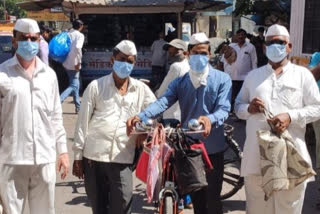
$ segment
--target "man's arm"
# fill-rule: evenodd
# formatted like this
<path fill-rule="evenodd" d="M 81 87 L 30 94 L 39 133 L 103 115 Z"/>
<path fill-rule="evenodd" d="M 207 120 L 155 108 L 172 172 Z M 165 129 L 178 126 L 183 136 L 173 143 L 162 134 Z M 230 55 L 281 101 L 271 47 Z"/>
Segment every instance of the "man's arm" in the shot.
<path fill-rule="evenodd" d="M 84 36 L 81 32 L 80 35 L 76 41 L 76 50 L 75 48 L 76 53 L 75 56 L 76 54 L 75 61 L 75 70 L 79 71 L 80 70 L 80 66 L 82 61 L 82 49 L 84 42 Z"/>
<path fill-rule="evenodd" d="M 215 124 L 216 126 L 217 127 L 223 124 L 223 123 L 228 117 L 228 113 L 230 112 L 231 104 L 231 91 L 232 83 L 230 77 L 228 76 L 225 81 L 226 82 L 222 83 L 219 89 L 218 94 L 217 100 L 215 101 L 216 105 L 212 114 L 206 115 L 209 118 L 212 125 Z"/>
<path fill-rule="evenodd" d="M 164 94 L 164 93 L 168 88 L 169 84 L 180 75 L 179 67 L 174 64 L 173 63 L 170 67 L 170 69 L 167 74 L 160 87 L 156 92 L 156 96 L 159 97 Z"/>
<path fill-rule="evenodd" d="M 245 80 L 241 89 L 237 97 L 236 97 L 234 109 L 237 116 L 238 117 L 241 119 L 246 120 L 250 117 L 250 114 L 248 110 L 250 105 L 250 100 L 248 84 L 249 86 L 249 80 L 251 79 L 247 78 L 251 75 L 248 75 L 245 79 Z"/>
<path fill-rule="evenodd" d="M 252 44 L 252 49 L 250 54 L 252 66 L 252 70 L 253 69 L 257 68 L 257 58 L 256 49 Z"/>
<path fill-rule="evenodd" d="M 305 127 L 307 123 L 313 122 L 319 119 L 320 119 L 320 96 L 319 89 L 311 73 L 306 71 L 307 72 L 303 75 L 305 78 L 302 92 L 303 100 L 303 105 L 305 106 L 300 109 L 295 109 L 287 111 L 289 115 L 291 120 L 291 124 L 293 124 L 301 127 Z"/>

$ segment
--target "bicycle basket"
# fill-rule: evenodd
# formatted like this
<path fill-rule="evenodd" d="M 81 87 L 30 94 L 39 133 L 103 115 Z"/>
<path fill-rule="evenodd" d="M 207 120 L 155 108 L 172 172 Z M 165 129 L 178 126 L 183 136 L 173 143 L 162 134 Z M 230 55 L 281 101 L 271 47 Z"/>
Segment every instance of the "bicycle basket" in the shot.
<path fill-rule="evenodd" d="M 201 149 L 188 149 L 180 147 L 180 149 L 176 149 L 175 153 L 174 164 L 174 170 L 177 181 L 179 192 L 183 195 L 188 194 L 192 192 L 200 190 L 208 185 L 206 178 L 206 174 L 202 156 L 202 152 Z"/>

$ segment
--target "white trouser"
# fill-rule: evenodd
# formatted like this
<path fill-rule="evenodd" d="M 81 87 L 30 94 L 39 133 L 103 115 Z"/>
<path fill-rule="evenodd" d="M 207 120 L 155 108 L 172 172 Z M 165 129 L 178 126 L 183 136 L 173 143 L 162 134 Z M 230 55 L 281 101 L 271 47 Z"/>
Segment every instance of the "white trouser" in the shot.
<path fill-rule="evenodd" d="M 55 168 L 55 163 L 48 163 L 50 164 L 34 165 L 0 165 L 0 196 L 2 200 L 5 213 L 8 214 L 22 214 L 24 209 L 27 196 L 30 210 L 30 214 L 55 214 L 54 205 L 56 175 Z"/>
<path fill-rule="evenodd" d="M 264 201 L 264 193 L 262 187 L 262 176 L 249 175 L 244 178 L 245 183 L 246 201 L 246 213 L 249 214 L 301 214 L 304 200 L 305 193 L 307 182 L 304 182 L 291 190 L 285 190 L 274 193 L 272 197 L 270 197 L 268 201 Z"/>

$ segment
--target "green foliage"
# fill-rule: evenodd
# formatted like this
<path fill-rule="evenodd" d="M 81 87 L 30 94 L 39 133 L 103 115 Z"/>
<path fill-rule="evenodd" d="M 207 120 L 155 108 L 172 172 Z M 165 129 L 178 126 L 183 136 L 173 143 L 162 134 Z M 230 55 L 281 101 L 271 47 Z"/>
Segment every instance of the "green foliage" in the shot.
<path fill-rule="evenodd" d="M 17 7 L 17 3 L 22 1 L 24 0 L 5 0 L 5 4 L 8 15 L 16 16 L 18 18 L 26 17 L 26 11 L 22 9 L 18 6 Z M 0 7 L 0 19 L 3 20 L 4 20 L 4 10 L 5 12 L 4 5 L 4 0 L 1 0 Z"/>
<path fill-rule="evenodd" d="M 237 0 L 236 2 L 234 14 L 237 16 L 241 16 L 249 14 L 252 12 L 253 4 L 254 4 L 254 0 Z"/>

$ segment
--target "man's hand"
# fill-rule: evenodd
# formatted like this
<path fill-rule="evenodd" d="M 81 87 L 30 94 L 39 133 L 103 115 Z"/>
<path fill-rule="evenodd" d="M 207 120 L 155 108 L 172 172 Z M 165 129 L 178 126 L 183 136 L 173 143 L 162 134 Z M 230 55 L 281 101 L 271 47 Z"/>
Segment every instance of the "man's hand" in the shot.
<path fill-rule="evenodd" d="M 136 123 L 139 122 L 140 122 L 140 118 L 137 116 L 133 116 L 135 117 L 132 117 L 128 119 L 126 124 L 127 126 L 127 136 L 131 136 L 130 135 L 135 128 Z"/>
<path fill-rule="evenodd" d="M 272 124 L 273 124 L 274 128 L 274 131 L 279 135 L 285 131 L 287 129 L 291 122 L 291 119 L 288 113 L 282 113 L 273 117 L 273 118 L 267 121 Z"/>
<path fill-rule="evenodd" d="M 203 125 L 204 127 L 203 137 L 204 136 L 206 138 L 208 137 L 211 131 L 211 127 L 212 127 L 210 119 L 206 116 L 200 116 L 198 119 L 199 123 Z"/>
<path fill-rule="evenodd" d="M 84 178 L 83 165 L 83 164 L 82 160 L 74 160 L 73 167 L 73 172 L 72 174 L 80 179 L 83 179 Z"/>
<path fill-rule="evenodd" d="M 253 99 L 250 103 L 248 108 L 248 112 L 251 114 L 262 113 L 265 106 L 265 105 L 262 99 L 256 97 L 256 98 Z"/>
<path fill-rule="evenodd" d="M 57 168 L 58 172 L 61 172 L 61 169 L 63 169 L 63 172 L 61 174 L 61 179 L 65 179 L 66 175 L 67 176 L 70 164 L 69 165 L 69 160 L 68 153 L 62 153 L 64 154 L 60 154 L 58 158 L 58 163 Z"/>
<path fill-rule="evenodd" d="M 80 70 L 80 63 L 76 65 L 75 66 L 75 70 L 79 72 Z"/>

